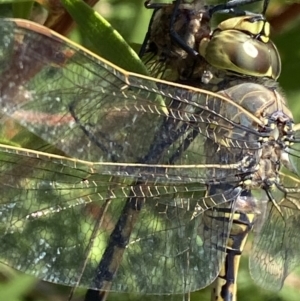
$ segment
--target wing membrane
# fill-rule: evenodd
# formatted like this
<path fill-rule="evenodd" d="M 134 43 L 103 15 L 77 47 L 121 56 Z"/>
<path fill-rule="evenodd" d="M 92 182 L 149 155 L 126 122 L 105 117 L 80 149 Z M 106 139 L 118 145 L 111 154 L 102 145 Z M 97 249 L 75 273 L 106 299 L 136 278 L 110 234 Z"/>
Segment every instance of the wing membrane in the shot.
<path fill-rule="evenodd" d="M 299 181 L 300 180 L 286 174 L 281 173 L 281 181 L 282 187 L 272 192 L 275 201 L 280 207 L 280 212 L 272 202 L 268 202 L 265 209 L 265 213 L 260 217 L 263 218 L 262 224 L 258 223 L 260 226 L 256 234 L 252 249 L 250 260 L 250 269 L 253 279 L 260 285 L 265 288 L 275 291 L 282 289 L 285 278 L 299 265 L 300 257 L 298 252 L 300 245 L 300 236 L 296 230 L 299 228 L 300 222 Z"/>
<path fill-rule="evenodd" d="M 93 281 L 98 261 L 106 250 L 110 235 L 115 228 L 125 203 L 130 201 L 132 205 L 143 202 L 138 219 L 132 232 L 117 275 L 112 290 L 166 293 L 172 293 L 195 290 L 200 287 L 208 285 L 217 274 L 224 255 L 221 247 L 225 244 L 227 238 L 224 233 L 230 226 L 230 221 L 223 220 L 213 223 L 211 217 L 215 213 L 209 208 L 223 206 L 227 202 L 231 203 L 240 193 L 240 189 L 205 197 L 206 185 L 199 183 L 155 183 L 155 179 L 139 184 L 139 177 L 131 174 L 129 178 L 122 176 L 110 176 L 93 171 L 92 164 L 83 164 L 77 160 L 51 155 L 31 153 L 23 150 L 1 147 L 1 188 L 2 192 L 1 205 L 1 257 L 10 265 L 45 280 L 74 286 L 80 279 L 79 286 L 99 288 Z M 97 228 L 97 235 L 92 246 L 89 245 L 95 225 Z M 99 226 L 97 219 L 100 215 L 102 220 Z M 85 267 L 86 256 L 90 257 Z"/>
<path fill-rule="evenodd" d="M 201 162 L 201 151 L 208 135 L 214 137 L 213 125 L 222 119 L 222 127 L 229 128 L 238 134 L 227 138 L 235 148 L 244 143 L 241 134 L 246 129 L 240 124 L 234 123 L 228 118 L 224 118 L 207 105 L 213 102 L 215 108 L 225 105 L 229 109 L 241 110 L 255 121 L 259 122 L 256 117 L 223 96 L 218 96 L 203 90 L 192 91 L 188 88 L 180 88 L 160 83 L 155 84 L 151 79 L 122 72 L 102 60 L 93 57 L 56 36 L 45 37 L 38 27 L 30 31 L 20 24 L 9 21 L 0 21 L 3 23 L 1 36 L 7 39 L 1 44 L 6 45 L 1 63 L 1 72 L 4 79 L 9 79 L 13 84 L 7 86 L 7 80 L 3 80 L 1 89 L 2 93 L 1 104 L 3 110 L 15 120 L 37 135 L 69 156 L 88 161 L 136 162 L 144 162 L 166 163 L 176 157 L 176 153 L 186 153 L 180 160 L 180 164 L 190 164 L 196 160 Z M 20 51 L 24 52 L 23 61 L 18 57 L 19 65 L 10 63 Z M 194 137 L 187 150 L 183 142 L 188 135 Z M 37 61 L 36 73 L 32 72 L 31 56 Z M 247 142 L 249 147 L 258 148 L 257 139 Z M 9 88 L 13 85 L 19 88 Z"/>

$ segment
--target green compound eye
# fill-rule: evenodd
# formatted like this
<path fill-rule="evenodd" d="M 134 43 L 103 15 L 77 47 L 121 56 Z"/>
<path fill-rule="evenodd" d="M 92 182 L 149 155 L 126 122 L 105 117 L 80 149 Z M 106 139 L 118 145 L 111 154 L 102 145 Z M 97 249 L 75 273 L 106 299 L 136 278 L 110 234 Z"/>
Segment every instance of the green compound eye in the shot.
<path fill-rule="evenodd" d="M 268 77 L 276 80 L 279 76 L 281 71 L 281 62 L 277 47 L 269 40 L 270 26 L 268 22 L 261 18 L 248 17 L 238 17 L 229 19 L 221 23 L 213 33 L 210 39 L 206 38 L 201 41 L 199 49 L 200 54 L 213 66 L 217 68 L 232 71 L 244 75 L 259 77 Z"/>
<path fill-rule="evenodd" d="M 226 20 L 222 22 L 218 25 L 218 29 L 222 31 L 227 30 L 233 29 L 247 33 L 250 35 L 257 36 L 256 38 L 265 42 L 265 43 L 268 42 L 270 34 L 270 24 L 266 21 L 264 17 L 260 15 L 255 15 L 257 16 L 250 16 L 234 17 Z"/>

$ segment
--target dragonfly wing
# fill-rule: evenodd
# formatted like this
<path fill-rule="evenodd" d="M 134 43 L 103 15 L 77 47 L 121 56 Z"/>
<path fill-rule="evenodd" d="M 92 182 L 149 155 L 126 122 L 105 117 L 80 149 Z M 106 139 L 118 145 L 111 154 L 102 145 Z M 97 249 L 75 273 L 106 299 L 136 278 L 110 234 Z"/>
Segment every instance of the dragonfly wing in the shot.
<path fill-rule="evenodd" d="M 221 219 L 217 208 L 224 207 L 232 209 L 234 201 L 240 194 L 241 188 L 232 189 L 212 196 L 206 196 L 206 185 L 199 183 L 156 183 L 155 180 L 140 183 L 137 175 L 134 183 L 134 173 L 130 177 L 105 175 L 94 172 L 92 166 L 75 160 L 53 155 L 30 153 L 21 149 L 2 148 L 0 153 L 1 163 L 1 219 L 1 260 L 18 269 L 44 280 L 71 286 L 78 285 L 83 287 L 100 288 L 94 281 L 96 271 L 101 257 L 108 268 L 120 263 L 117 275 L 113 282 L 112 291 L 134 291 L 146 293 L 179 293 L 192 291 L 208 285 L 214 280 L 219 271 L 225 255 L 224 251 L 231 223 L 230 219 Z M 125 202 L 131 206 L 124 215 Z M 106 252 L 110 252 L 115 256 L 105 256 Z M 119 253 L 124 253 L 120 262 Z"/>
<path fill-rule="evenodd" d="M 3 126 L 0 149 L 1 177 L 1 243 L 5 262 L 21 270 L 53 282 L 101 289 L 101 282 L 111 280 L 118 269 L 112 288 L 117 291 L 137 291 L 147 293 L 180 293 L 198 289 L 211 283 L 219 272 L 232 220 L 229 216 L 234 209 L 234 202 L 242 192 L 241 183 L 245 171 L 249 173 L 256 164 L 261 135 L 257 130 L 262 121 L 238 103 L 227 97 L 226 90 L 222 95 L 129 73 L 93 55 L 43 27 L 23 21 L 0 20 L 0 48 L 1 91 L 0 106 L 3 113 L 1 120 Z M 225 207 L 227 215 L 219 209 Z"/>
<path fill-rule="evenodd" d="M 134 285 L 134 290 L 146 293 L 152 291 L 160 294 L 164 293 L 175 294 L 194 291 L 207 286 L 217 277 L 225 256 L 225 247 L 232 220 L 221 219 L 217 208 L 226 206 L 232 208 L 233 201 L 240 193 L 239 189 L 229 191 L 222 195 L 204 198 L 172 198 L 173 207 L 160 202 L 154 206 L 152 201 L 147 199 L 142 215 L 142 222 L 137 226 L 138 232 L 134 231 L 119 270 L 112 288 L 117 288 L 122 283 L 128 284 L 126 272 L 130 264 L 136 272 L 131 281 Z M 149 211 L 154 213 L 155 219 L 149 220 Z M 214 209 L 205 209 L 204 204 L 210 208 Z M 190 210 L 186 209 L 187 204 Z"/>
<path fill-rule="evenodd" d="M 285 192 L 278 189 L 272 192 L 278 207 L 269 201 L 265 213 L 261 216 L 263 220 L 255 234 L 250 261 L 250 271 L 252 276 L 256 283 L 265 288 L 270 290 L 277 291 L 281 289 L 286 278 L 299 264 L 300 257 L 299 253 L 300 243 L 300 235 L 298 230 L 300 226 L 300 215 L 299 185 L 299 180 L 293 177 L 286 175 L 282 175 L 281 178 Z"/>
<path fill-rule="evenodd" d="M 180 88 L 177 84 L 158 82 L 153 79 L 129 73 L 99 58 L 87 53 L 59 36 L 32 23 L 28 29 L 22 22 L 1 20 L 1 59 L 1 107 L 11 128 L 10 133 L 18 132 L 19 136 L 26 135 L 25 129 L 20 129 L 20 124 L 28 130 L 71 157 L 94 162 L 108 161 L 112 162 L 171 163 L 180 157 L 180 164 L 189 164 L 195 160 L 199 163 L 205 159 L 201 154 L 208 135 L 214 139 L 214 128 L 222 119 L 222 127 L 234 132 L 231 136 L 225 137 L 228 147 L 238 147 L 259 148 L 257 141 L 260 134 L 254 133 L 254 139 L 243 142 L 243 133 L 247 128 L 234 123 L 228 118 L 224 118 L 217 112 L 221 109 L 236 112 L 241 107 L 222 96 L 194 88 Z M 42 151 L 49 152 L 49 145 L 41 142 L 35 147 Z M 258 123 L 254 116 L 249 113 L 249 118 Z M 184 140 L 191 140 L 187 147 Z"/>

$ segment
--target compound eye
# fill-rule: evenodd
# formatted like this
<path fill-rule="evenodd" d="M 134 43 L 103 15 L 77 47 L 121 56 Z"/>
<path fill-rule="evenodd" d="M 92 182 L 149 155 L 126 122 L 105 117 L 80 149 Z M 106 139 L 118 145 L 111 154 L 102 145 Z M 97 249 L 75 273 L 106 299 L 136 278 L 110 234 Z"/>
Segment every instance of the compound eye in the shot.
<path fill-rule="evenodd" d="M 203 39 L 200 44 L 199 52 L 211 65 L 219 69 L 228 70 L 244 75 L 259 77 L 269 77 L 275 79 L 279 77 L 281 70 L 281 62 L 279 54 L 274 44 L 270 41 L 265 43 L 243 32 L 236 30 L 227 30 L 223 31 L 215 31 L 211 39 Z"/>
<path fill-rule="evenodd" d="M 266 43 L 268 42 L 270 34 L 270 24 L 266 21 L 264 17 L 260 15 L 256 15 L 258 16 L 248 16 L 236 17 L 228 19 L 224 21 L 219 24 L 218 29 L 221 31 L 230 30 L 235 29 L 233 30 L 241 31 L 251 36 L 255 37 Z"/>

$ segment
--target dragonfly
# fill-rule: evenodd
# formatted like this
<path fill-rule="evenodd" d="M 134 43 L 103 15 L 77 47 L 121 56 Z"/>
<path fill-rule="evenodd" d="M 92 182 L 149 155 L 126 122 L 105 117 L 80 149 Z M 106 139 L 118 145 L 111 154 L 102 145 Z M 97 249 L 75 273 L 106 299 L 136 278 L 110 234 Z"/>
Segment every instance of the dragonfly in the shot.
<path fill-rule="evenodd" d="M 203 89 L 128 72 L 99 57 L 40 25 L 19 19 L 0 19 L 0 98 L 1 116 L 0 173 L 2 177 L 0 211 L 1 261 L 19 270 L 47 281 L 72 286 L 81 286 L 97 290 L 151 294 L 180 294 L 197 290 L 210 284 L 219 275 L 226 255 L 225 251 L 233 223 L 232 212 L 254 213 L 266 221 L 257 229 L 257 243 L 252 253 L 257 279 L 273 289 L 281 287 L 285 278 L 298 263 L 298 235 L 292 230 L 299 224 L 298 193 L 298 128 L 293 126 L 293 117 L 283 98 L 276 89 L 270 90 L 256 83 L 246 84 L 243 93 L 251 100 L 252 92 L 259 87 L 257 96 L 264 94 L 257 106 L 262 110 L 260 115 L 245 106 L 247 99 L 241 102 L 240 95 L 234 88 L 218 93 Z M 262 268 L 275 260 L 279 273 Z M 275 232 L 284 239 L 266 245 Z M 278 96 L 277 102 L 271 102 L 270 107 L 262 108 L 268 98 L 273 99 L 274 95 Z M 215 148 L 216 153 L 209 152 L 207 146 Z"/>
<path fill-rule="evenodd" d="M 155 9 L 142 50 L 142 56 L 148 55 L 146 62 L 153 75 L 169 80 L 174 80 L 181 83 L 185 77 L 184 83 L 199 87 L 221 91 L 225 89 L 227 95 L 232 96 L 226 90 L 234 85 L 239 92 L 236 100 L 244 98 L 251 90 L 237 84 L 244 82 L 258 81 L 263 85 L 270 85 L 268 78 L 278 79 L 281 69 L 280 58 L 276 48 L 269 40 L 269 25 L 261 14 L 256 15 L 252 13 L 233 9 L 237 2 L 218 5 L 207 8 L 199 1 L 190 2 L 182 1 L 177 1 L 172 4 L 159 6 L 147 3 L 148 8 Z M 233 220 L 226 249 L 227 254 L 222 268 L 213 288 L 211 300 L 236 300 L 236 281 L 240 257 L 249 232 L 257 222 L 253 220 L 260 209 L 253 205 L 251 193 L 246 198 L 248 203 L 247 214 L 237 206 L 234 211 L 239 213 L 234 215 L 228 215 Z M 209 21 L 214 13 L 219 12 L 229 11 L 233 14 L 247 16 L 230 19 L 221 23 L 213 33 L 211 38 L 206 37 L 210 30 Z M 255 70 L 255 64 L 251 55 L 249 66 L 247 63 L 249 52 L 243 49 L 245 43 L 249 42 L 250 36 L 254 39 L 250 42 L 260 54 L 257 57 L 260 66 Z M 207 85 L 207 80 L 204 76 L 212 65 L 220 69 L 226 70 L 224 74 L 219 74 L 215 85 Z M 219 161 L 230 158 L 232 150 L 225 150 L 229 145 L 218 145 L 215 151 L 219 153 Z M 255 96 L 251 100 L 246 97 L 245 103 L 258 104 Z M 230 79 L 232 75 L 229 71 L 240 73 L 242 80 L 237 75 Z M 268 6 L 268 1 L 264 1 L 263 16 Z M 251 262 L 253 270 L 257 270 L 256 263 Z M 261 286 L 268 287 L 263 281 L 258 281 Z M 208 143 L 206 147 L 210 150 L 215 148 Z M 169 32 L 169 39 L 165 39 L 166 32 Z M 262 37 L 266 39 L 262 43 L 258 42 Z M 251 111 L 259 110 L 259 104 Z M 212 161 L 217 162 L 217 154 Z M 248 74 L 254 78 L 245 78 Z M 263 81 L 259 81 L 260 77 L 264 77 Z M 286 102 L 282 98 L 279 102 Z M 257 276 L 253 273 L 253 279 Z M 293 169 L 290 165 L 289 169 Z"/>

